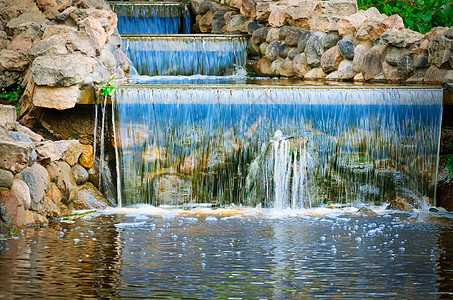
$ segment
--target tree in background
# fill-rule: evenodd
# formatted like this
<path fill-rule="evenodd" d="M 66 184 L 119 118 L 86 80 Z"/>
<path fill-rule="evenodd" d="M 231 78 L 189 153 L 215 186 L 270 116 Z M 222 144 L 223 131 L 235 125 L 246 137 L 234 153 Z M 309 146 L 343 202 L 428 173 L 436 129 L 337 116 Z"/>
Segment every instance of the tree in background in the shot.
<path fill-rule="evenodd" d="M 431 28 L 439 26 L 449 27 L 453 26 L 453 0 L 389 0 L 385 1 L 371 0 L 357 0 L 357 2 L 359 9 L 365 10 L 371 7 L 375 7 L 382 13 L 387 15 L 398 14 L 403 18 L 406 28 L 423 33 L 428 32 Z"/>

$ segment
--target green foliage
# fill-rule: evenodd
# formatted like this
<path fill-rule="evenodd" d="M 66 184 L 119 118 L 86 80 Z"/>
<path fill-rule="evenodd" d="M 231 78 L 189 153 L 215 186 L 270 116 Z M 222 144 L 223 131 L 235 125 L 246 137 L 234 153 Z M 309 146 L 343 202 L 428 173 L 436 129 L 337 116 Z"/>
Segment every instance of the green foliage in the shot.
<path fill-rule="evenodd" d="M 365 10 L 371 7 L 376 7 L 380 12 L 390 16 L 390 15 L 397 14 L 401 16 L 405 24 L 405 27 L 421 33 L 427 33 L 432 27 L 442 26 L 449 27 L 453 26 L 453 0 L 389 0 L 385 1 L 375 0 L 359 0 L 357 1 L 359 9 Z"/>
<path fill-rule="evenodd" d="M 110 79 L 102 81 L 100 85 L 97 88 L 97 95 L 100 96 L 106 97 L 107 96 L 113 96 L 115 92 L 116 89 L 112 82 L 115 78 L 115 76 L 112 76 Z"/>
<path fill-rule="evenodd" d="M 15 106 L 17 114 L 19 114 L 20 110 L 20 106 L 19 101 L 24 91 L 22 87 L 20 82 L 17 82 L 16 85 L 11 88 L 8 89 L 2 88 L 0 95 L 0 99 L 5 99 L 8 103 Z"/>

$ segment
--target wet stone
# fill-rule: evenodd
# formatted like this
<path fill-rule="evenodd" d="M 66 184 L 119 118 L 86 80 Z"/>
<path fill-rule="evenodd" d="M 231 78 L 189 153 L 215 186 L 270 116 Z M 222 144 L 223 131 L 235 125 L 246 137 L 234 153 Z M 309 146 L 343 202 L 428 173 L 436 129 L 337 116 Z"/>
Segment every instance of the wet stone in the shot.
<path fill-rule="evenodd" d="M 354 46 L 352 42 L 344 40 L 340 40 L 337 45 L 338 45 L 338 50 L 341 55 L 346 59 L 351 60 L 354 58 Z"/>

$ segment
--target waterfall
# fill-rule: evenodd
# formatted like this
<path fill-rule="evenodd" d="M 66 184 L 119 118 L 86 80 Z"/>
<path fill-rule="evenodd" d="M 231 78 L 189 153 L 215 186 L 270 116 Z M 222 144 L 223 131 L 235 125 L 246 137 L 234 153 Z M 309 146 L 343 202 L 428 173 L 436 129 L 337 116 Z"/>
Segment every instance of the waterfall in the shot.
<path fill-rule="evenodd" d="M 197 203 L 209 203 L 221 206 L 231 204 L 297 209 L 328 203 L 382 203 L 397 197 L 404 197 L 414 203 L 427 199 L 432 202 L 435 197 L 435 179 L 442 104 L 442 90 L 431 88 L 311 88 L 295 86 L 267 86 L 246 84 L 233 86 L 224 85 L 202 86 L 190 85 L 185 87 L 133 85 L 120 86 L 117 91 L 115 107 L 117 118 L 116 134 L 120 160 L 120 174 L 123 185 L 123 205 L 142 203 L 157 205 L 185 205 Z"/>
<path fill-rule="evenodd" d="M 231 75 L 236 73 L 238 69 L 244 69 L 246 60 L 246 38 L 241 35 L 192 35 L 122 35 L 123 39 L 123 49 L 133 63 L 139 74 L 144 75 L 191 75 L 195 74 L 210 75 Z"/>
<path fill-rule="evenodd" d="M 135 33 L 149 34 L 162 33 L 174 34 L 181 33 L 190 33 L 190 13 L 188 3 L 168 2 L 117 2 L 119 3 L 110 2 L 109 4 L 114 12 L 118 15 L 118 30 L 120 34 Z"/>

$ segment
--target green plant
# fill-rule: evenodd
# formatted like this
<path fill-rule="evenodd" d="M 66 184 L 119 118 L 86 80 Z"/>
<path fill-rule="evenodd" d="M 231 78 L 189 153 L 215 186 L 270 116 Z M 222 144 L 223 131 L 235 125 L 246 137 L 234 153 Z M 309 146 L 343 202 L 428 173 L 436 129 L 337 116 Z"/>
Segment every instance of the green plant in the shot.
<path fill-rule="evenodd" d="M 19 114 L 20 110 L 20 106 L 19 101 L 24 91 L 22 87 L 20 82 L 17 82 L 15 86 L 11 87 L 8 89 L 2 88 L 0 95 L 0 99 L 5 99 L 8 103 L 15 106 L 17 114 Z"/>
<path fill-rule="evenodd" d="M 375 0 L 358 0 L 357 3 L 359 9 L 365 10 L 371 7 L 375 7 L 382 13 L 389 15 L 397 14 L 401 16 L 405 24 L 405 27 L 422 33 L 427 33 L 432 27 L 441 26 L 451 27 L 453 24 L 453 0 L 389 0 L 385 1 Z"/>
<path fill-rule="evenodd" d="M 109 96 L 113 96 L 115 92 L 115 87 L 112 83 L 112 82 L 115 78 L 115 76 L 110 77 L 112 78 L 102 81 L 100 84 L 97 88 L 97 93 L 96 91 L 97 96 L 102 96 L 104 97 Z"/>
<path fill-rule="evenodd" d="M 448 171 L 449 172 L 449 176 L 446 182 L 451 182 L 453 179 L 453 154 L 448 154 L 450 155 L 446 155 L 446 162 L 445 167 Z"/>

